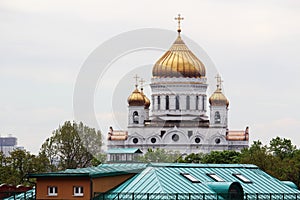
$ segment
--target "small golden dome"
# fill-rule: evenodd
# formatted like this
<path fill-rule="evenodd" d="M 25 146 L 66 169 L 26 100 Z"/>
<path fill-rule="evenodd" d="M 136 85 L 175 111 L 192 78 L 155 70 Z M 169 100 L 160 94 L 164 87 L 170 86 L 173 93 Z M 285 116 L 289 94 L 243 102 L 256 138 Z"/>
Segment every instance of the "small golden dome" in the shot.
<path fill-rule="evenodd" d="M 151 103 L 150 102 L 150 101 L 147 97 L 143 92 L 143 88 L 141 88 L 141 94 L 142 94 L 144 98 L 144 103 L 145 101 L 144 105 L 147 110 L 149 108 Z"/>
<path fill-rule="evenodd" d="M 217 87 L 217 90 L 213 93 L 209 99 L 209 101 L 210 105 L 215 106 L 222 106 L 226 105 L 227 108 L 229 105 L 229 101 L 222 92 L 221 89 L 222 88 Z"/>
<path fill-rule="evenodd" d="M 127 100 L 130 107 L 131 106 L 144 106 L 145 102 L 143 94 L 136 88 L 128 98 Z"/>
<path fill-rule="evenodd" d="M 205 77 L 206 72 L 204 64 L 192 53 L 186 45 L 181 38 L 179 33 L 177 38 L 171 47 L 155 64 L 153 68 L 152 73 L 153 77 L 183 77 L 196 78 Z"/>

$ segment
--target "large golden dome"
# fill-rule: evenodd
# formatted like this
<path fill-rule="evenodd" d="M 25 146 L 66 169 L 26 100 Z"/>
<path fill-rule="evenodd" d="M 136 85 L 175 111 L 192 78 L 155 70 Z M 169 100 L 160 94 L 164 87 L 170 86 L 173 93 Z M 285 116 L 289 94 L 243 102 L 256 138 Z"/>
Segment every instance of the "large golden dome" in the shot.
<path fill-rule="evenodd" d="M 215 106 L 222 106 L 226 105 L 227 108 L 229 105 L 229 101 L 222 92 L 220 87 L 217 87 L 216 91 L 213 93 L 209 99 L 209 101 L 210 105 Z"/>
<path fill-rule="evenodd" d="M 130 107 L 131 106 L 144 106 L 145 104 L 144 95 L 136 88 L 128 98 L 127 100 Z"/>
<path fill-rule="evenodd" d="M 171 47 L 154 65 L 152 73 L 153 77 L 183 77 L 196 78 L 205 77 L 206 72 L 204 64 L 193 54 L 182 40 L 180 34 L 180 30 L 177 38 Z"/>

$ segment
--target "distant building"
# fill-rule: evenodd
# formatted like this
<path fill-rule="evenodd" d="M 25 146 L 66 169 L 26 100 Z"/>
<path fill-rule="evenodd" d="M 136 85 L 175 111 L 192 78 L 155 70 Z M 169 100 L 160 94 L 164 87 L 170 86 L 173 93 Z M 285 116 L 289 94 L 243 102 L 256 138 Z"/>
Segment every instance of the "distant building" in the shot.
<path fill-rule="evenodd" d="M 300 192 L 295 184 L 291 182 L 280 181 L 261 170 L 256 166 L 248 164 L 198 164 L 176 163 L 138 164 L 102 164 L 96 167 L 92 167 L 79 169 L 69 169 L 59 172 L 36 174 L 30 174 L 29 178 L 36 178 L 36 199 L 74 199 L 115 200 L 119 199 L 134 200 L 184 199 L 211 200 L 239 200 L 278 199 L 292 200 L 300 198 Z"/>
<path fill-rule="evenodd" d="M 138 161 L 138 157 L 143 153 L 140 149 L 136 148 L 119 148 L 121 149 L 116 148 L 114 149 L 109 149 L 107 152 L 108 156 L 107 161 L 110 162 L 136 162 Z"/>
<path fill-rule="evenodd" d="M 0 137 L 0 151 L 2 151 L 5 156 L 10 156 L 10 152 L 11 152 L 16 149 L 24 149 L 24 147 L 17 146 L 17 138 L 12 136 L 13 135 L 7 135 L 9 136 Z"/>

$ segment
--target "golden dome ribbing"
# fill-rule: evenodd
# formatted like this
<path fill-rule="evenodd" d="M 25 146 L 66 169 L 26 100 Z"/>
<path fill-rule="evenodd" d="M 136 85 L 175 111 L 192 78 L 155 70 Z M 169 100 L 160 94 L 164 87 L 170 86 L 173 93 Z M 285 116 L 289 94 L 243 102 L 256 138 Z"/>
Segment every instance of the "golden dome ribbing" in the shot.
<path fill-rule="evenodd" d="M 205 77 L 206 72 L 204 64 L 192 53 L 186 45 L 181 38 L 179 33 L 177 38 L 171 47 L 154 65 L 152 73 L 153 77 L 181 77 L 196 78 Z"/>
<path fill-rule="evenodd" d="M 209 101 L 210 105 L 215 106 L 222 106 L 226 105 L 227 108 L 229 106 L 229 102 L 228 100 L 223 93 L 222 94 L 221 88 L 217 87 L 216 91 L 213 93 L 209 99 Z"/>
<path fill-rule="evenodd" d="M 136 88 L 128 98 L 127 100 L 130 107 L 131 106 L 144 106 L 145 104 L 144 95 Z"/>

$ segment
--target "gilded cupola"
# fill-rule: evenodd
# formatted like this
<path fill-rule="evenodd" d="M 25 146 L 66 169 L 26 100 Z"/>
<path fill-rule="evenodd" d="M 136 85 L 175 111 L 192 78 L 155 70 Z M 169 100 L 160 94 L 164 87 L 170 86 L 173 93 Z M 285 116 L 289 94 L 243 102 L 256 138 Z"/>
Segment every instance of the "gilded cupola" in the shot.
<path fill-rule="evenodd" d="M 134 78 L 136 79 L 136 84 L 135 86 L 136 88 L 128 98 L 128 102 L 129 106 L 144 106 L 147 110 L 150 106 L 150 101 L 147 97 L 143 92 L 143 88 L 144 80 L 142 79 L 140 80 L 141 84 L 141 89 L 139 92 L 138 88 L 138 84 L 137 84 L 139 76 L 138 78 L 137 74 Z"/>
<path fill-rule="evenodd" d="M 205 77 L 206 73 L 205 67 L 203 63 L 196 57 L 186 45 L 182 39 L 180 35 L 181 30 L 180 26 L 180 22 L 183 18 L 182 19 L 179 14 L 178 18 L 174 18 L 178 21 L 178 37 L 172 45 L 170 49 L 156 62 L 153 68 L 152 73 L 153 77 L 179 77 L 196 78 Z"/>
<path fill-rule="evenodd" d="M 147 97 L 143 92 L 143 89 L 141 89 L 141 92 L 144 98 L 144 103 L 145 101 L 144 105 L 146 109 L 149 109 L 150 105 L 151 104 L 149 99 Z"/>
<path fill-rule="evenodd" d="M 215 77 L 217 78 L 217 88 L 215 92 L 213 93 L 209 99 L 209 102 L 211 106 L 222 106 L 226 105 L 227 108 L 229 105 L 229 101 L 222 92 L 221 85 L 221 77 L 219 76 Z"/>
<path fill-rule="evenodd" d="M 145 104 L 144 96 L 138 89 L 136 84 L 136 88 L 128 98 L 127 100 L 130 107 L 131 106 L 144 106 Z"/>

